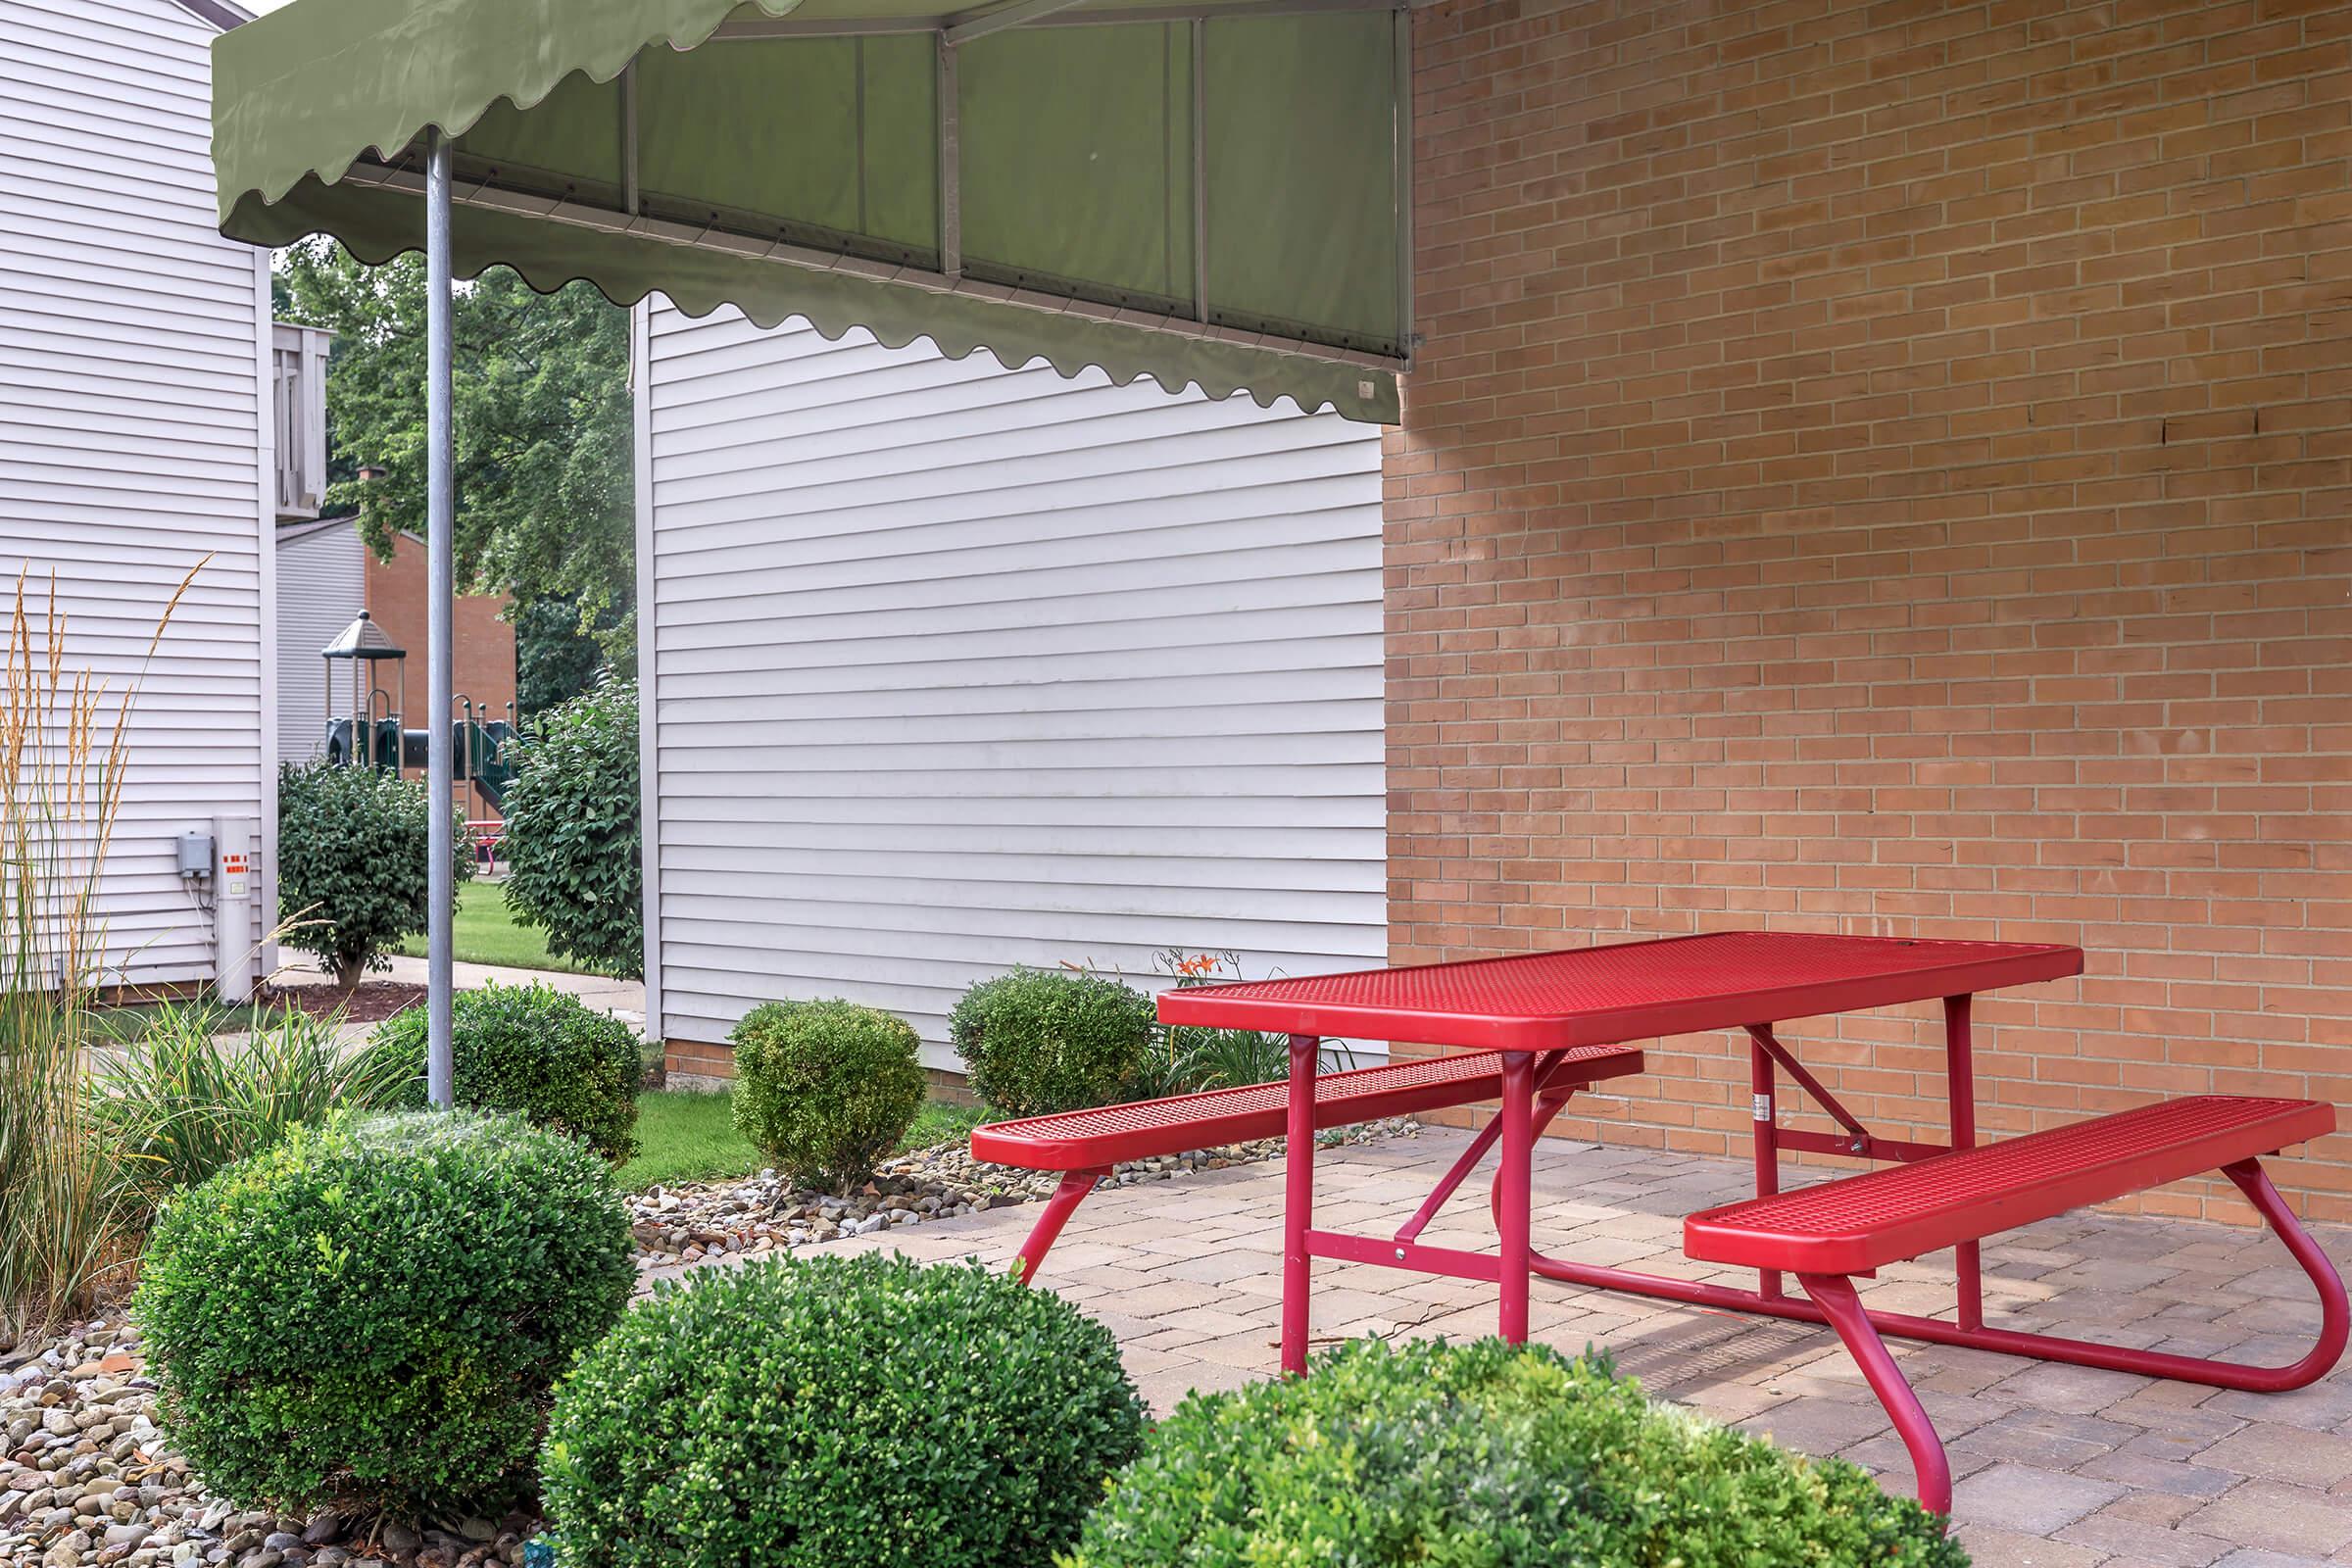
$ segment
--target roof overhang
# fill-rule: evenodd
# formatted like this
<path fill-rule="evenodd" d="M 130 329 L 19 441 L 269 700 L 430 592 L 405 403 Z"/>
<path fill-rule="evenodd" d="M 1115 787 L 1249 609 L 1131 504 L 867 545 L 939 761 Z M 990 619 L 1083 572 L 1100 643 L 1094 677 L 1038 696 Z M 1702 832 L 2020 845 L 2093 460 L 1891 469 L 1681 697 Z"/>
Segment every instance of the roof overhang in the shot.
<path fill-rule="evenodd" d="M 922 0 L 300 0 L 216 42 L 216 142 L 222 231 L 267 246 L 323 231 L 371 264 L 421 245 L 424 133 L 456 138 L 454 259 L 461 276 L 505 263 L 544 291 L 583 277 L 623 305 L 658 290 L 694 316 L 730 303 L 763 325 L 804 316 L 830 337 L 859 325 L 893 346 L 925 335 L 956 358 L 983 346 L 1012 365 L 1042 356 L 1067 375 L 1089 367 L 1222 395 L 1241 389 L 1393 423 L 1410 347 L 1408 16 L 1394 0 L 999 0 L 958 12 Z"/>

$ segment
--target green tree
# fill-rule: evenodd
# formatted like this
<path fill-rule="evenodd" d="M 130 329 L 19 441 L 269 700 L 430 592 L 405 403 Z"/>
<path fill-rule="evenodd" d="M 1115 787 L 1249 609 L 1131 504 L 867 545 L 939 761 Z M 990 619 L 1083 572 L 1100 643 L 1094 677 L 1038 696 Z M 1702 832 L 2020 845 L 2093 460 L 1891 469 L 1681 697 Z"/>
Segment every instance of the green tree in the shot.
<path fill-rule="evenodd" d="M 593 637 L 624 673 L 633 666 L 633 413 L 628 384 L 627 314 L 585 282 L 543 296 L 503 267 L 460 287 L 454 304 L 457 574 L 461 585 L 508 593 L 525 610 L 551 599 L 573 606 L 578 632 Z M 335 332 L 326 387 L 330 455 L 329 512 L 358 511 L 363 537 L 381 555 L 397 530 L 423 533 L 426 524 L 425 296 L 421 259 L 411 255 L 370 270 L 326 238 L 314 236 L 284 252 L 276 278 L 286 317 Z"/>
<path fill-rule="evenodd" d="M 384 954 L 407 937 L 426 931 L 429 918 L 429 848 L 431 798 L 424 783 L 371 768 L 347 767 L 319 760 L 306 765 L 283 764 L 279 779 L 278 887 L 285 945 L 318 957 L 347 998 L 368 970 L 388 967 Z M 475 871 L 474 850 L 461 816 L 453 821 L 452 860 L 455 883 L 469 880 Z"/>
<path fill-rule="evenodd" d="M 638 699 L 635 684 L 607 676 L 588 693 L 538 717 L 518 752 L 515 777 L 506 793 L 504 850 L 511 869 L 503 890 L 508 905 L 522 924 L 545 929 L 551 954 L 625 978 L 641 978 L 644 943 Z"/>
<path fill-rule="evenodd" d="M 589 625 L 583 630 L 583 608 L 577 601 L 551 598 L 516 605 L 508 614 L 514 628 L 516 651 L 516 704 L 519 717 L 527 721 L 588 692 L 610 659 L 621 660 L 626 648 L 608 650 L 606 643 L 621 640 L 623 614 L 609 608 L 600 615 L 591 613 Z"/>

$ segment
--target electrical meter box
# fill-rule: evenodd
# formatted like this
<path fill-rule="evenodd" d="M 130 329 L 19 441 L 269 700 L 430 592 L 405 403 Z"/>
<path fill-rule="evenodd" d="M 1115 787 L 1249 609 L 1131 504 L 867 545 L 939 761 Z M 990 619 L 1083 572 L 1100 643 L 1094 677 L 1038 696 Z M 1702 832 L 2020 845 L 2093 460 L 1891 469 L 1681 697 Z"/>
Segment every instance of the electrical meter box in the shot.
<path fill-rule="evenodd" d="M 215 837 L 209 832 L 190 830 L 181 834 L 177 841 L 177 873 L 184 881 L 209 880 L 214 876 L 215 858 Z"/>

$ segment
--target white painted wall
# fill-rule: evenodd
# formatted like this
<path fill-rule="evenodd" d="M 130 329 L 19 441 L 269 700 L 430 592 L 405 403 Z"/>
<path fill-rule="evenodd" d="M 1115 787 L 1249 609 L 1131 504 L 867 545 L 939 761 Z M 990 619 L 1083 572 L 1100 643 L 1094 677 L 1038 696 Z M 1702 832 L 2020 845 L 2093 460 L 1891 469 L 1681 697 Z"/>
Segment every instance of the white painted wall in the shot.
<path fill-rule="evenodd" d="M 366 608 L 365 550 L 353 518 L 343 518 L 280 528 L 277 534 L 278 708 L 276 725 L 278 754 L 285 761 L 307 761 L 323 750 L 326 716 L 326 665 L 318 653 Z M 336 690 L 337 713 L 348 713 L 351 704 L 348 669 Z"/>
<path fill-rule="evenodd" d="M 217 235 L 209 115 L 211 27 L 171 0 L 0 0 L 0 574 L 55 574 L 74 662 L 102 671 L 117 691 L 138 676 L 153 626 L 182 575 L 207 558 L 144 676 L 122 812 L 102 888 L 116 979 L 131 984 L 210 980 L 215 969 L 211 926 L 172 871 L 176 834 L 229 813 L 262 819 L 265 872 L 251 941 L 275 904 L 274 737 L 265 725 L 275 684 L 270 538 L 274 484 L 266 401 L 270 351 L 266 255 Z"/>
<path fill-rule="evenodd" d="M 1079 376 L 880 347 L 859 333 L 833 344 L 802 325 L 763 333 L 729 312 L 696 322 L 662 306 L 641 315 L 639 471 L 653 1004 L 670 1038 L 718 1042 L 746 1009 L 766 999 L 847 995 L 908 1016 L 946 1067 L 944 1014 L 968 982 L 1010 965 L 1088 962 L 1150 978 L 1159 949 L 1240 949 L 1250 976 L 1377 965 L 1385 955 L 1379 430 L 1338 418 Z"/>

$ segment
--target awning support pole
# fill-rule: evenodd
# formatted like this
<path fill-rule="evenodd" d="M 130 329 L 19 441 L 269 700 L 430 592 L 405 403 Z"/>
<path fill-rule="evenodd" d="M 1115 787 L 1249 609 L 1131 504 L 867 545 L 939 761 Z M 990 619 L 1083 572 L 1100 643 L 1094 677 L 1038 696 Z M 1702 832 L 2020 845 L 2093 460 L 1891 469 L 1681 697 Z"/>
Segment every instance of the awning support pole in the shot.
<path fill-rule="evenodd" d="M 427 129 L 426 250 L 428 496 L 428 695 L 426 707 L 428 781 L 428 1101 L 434 1107 L 449 1108 L 454 1102 L 452 922 L 454 892 L 452 712 L 453 709 L 454 481 L 452 220 L 455 147 L 438 129 Z"/>

